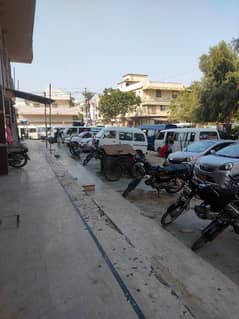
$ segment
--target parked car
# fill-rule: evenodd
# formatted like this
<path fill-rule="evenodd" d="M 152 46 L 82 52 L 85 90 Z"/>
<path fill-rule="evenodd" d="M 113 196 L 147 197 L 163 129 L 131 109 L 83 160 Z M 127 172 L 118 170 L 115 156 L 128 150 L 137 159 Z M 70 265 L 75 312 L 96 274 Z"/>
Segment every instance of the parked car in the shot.
<path fill-rule="evenodd" d="M 95 136 L 95 134 L 94 133 L 89 131 L 90 132 L 83 132 L 78 135 L 74 135 L 70 138 L 69 143 L 75 143 L 79 145 L 81 147 L 82 151 L 87 152 L 91 150 L 92 148 L 92 141 Z"/>
<path fill-rule="evenodd" d="M 210 155 L 201 157 L 195 164 L 194 169 L 194 175 L 196 179 L 200 182 L 215 183 L 219 185 L 223 188 L 227 188 L 231 181 L 230 176 L 234 178 L 239 178 L 239 142 L 230 145 Z"/>
<path fill-rule="evenodd" d="M 175 152 L 171 153 L 168 157 L 168 162 L 171 163 L 178 163 L 187 162 L 193 164 L 202 156 L 208 155 L 221 149 L 235 142 L 236 141 L 230 140 L 201 140 L 203 141 L 193 142 L 194 143 L 188 145 L 182 152 L 180 151 Z"/>
<path fill-rule="evenodd" d="M 142 153 L 146 153 L 147 151 L 148 144 L 146 136 L 144 132 L 140 129 L 136 128 L 123 127 L 117 126 L 113 126 L 111 127 L 107 127 L 103 128 L 99 133 L 98 132 L 95 138 L 99 146 L 117 144 L 126 144 L 130 145 L 137 151 L 141 151 Z"/>
<path fill-rule="evenodd" d="M 63 130 L 62 137 L 63 142 L 64 142 L 68 141 L 69 143 L 69 139 L 72 135 L 76 135 L 82 133 L 80 132 L 90 131 L 90 127 L 80 126 L 72 126 L 68 127 Z"/>
<path fill-rule="evenodd" d="M 173 147 L 175 151 L 181 151 L 190 144 L 197 141 L 209 139 L 214 140 L 219 140 L 220 136 L 216 128 L 175 128 L 173 129 L 162 130 L 156 138 L 155 141 L 155 151 L 160 152 L 161 147 L 165 145 L 167 141 L 172 140 L 174 141 L 174 145 Z"/>

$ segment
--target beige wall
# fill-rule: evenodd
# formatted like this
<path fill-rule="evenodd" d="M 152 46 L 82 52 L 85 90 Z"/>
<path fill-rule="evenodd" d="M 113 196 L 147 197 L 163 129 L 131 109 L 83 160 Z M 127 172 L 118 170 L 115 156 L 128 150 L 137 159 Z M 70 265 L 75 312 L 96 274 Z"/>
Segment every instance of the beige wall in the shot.
<path fill-rule="evenodd" d="M 45 119 L 44 115 L 40 115 L 24 114 L 24 117 L 23 115 L 19 115 L 18 119 L 19 121 L 25 119 L 23 120 L 27 119 L 30 123 L 30 125 L 45 125 Z M 72 115 L 65 116 L 59 115 L 53 115 L 51 121 L 52 125 L 54 125 L 59 124 L 59 125 L 63 124 L 67 124 L 71 125 L 73 120 L 72 119 Z M 47 118 L 48 126 L 49 124 L 49 115 Z"/>
<path fill-rule="evenodd" d="M 126 117 L 122 121 L 134 122 L 139 124 L 146 123 L 153 123 L 159 121 L 168 121 L 168 106 L 173 98 L 173 92 L 178 94 L 182 90 L 184 89 L 184 85 L 180 83 L 168 83 L 156 81 L 149 81 L 148 76 L 140 74 L 128 74 L 122 77 L 122 81 L 118 83 L 118 88 L 123 91 L 132 91 L 141 98 L 141 106 L 136 106 L 134 111 L 126 114 Z M 161 97 L 157 97 L 156 94 L 157 90 L 161 90 Z"/>

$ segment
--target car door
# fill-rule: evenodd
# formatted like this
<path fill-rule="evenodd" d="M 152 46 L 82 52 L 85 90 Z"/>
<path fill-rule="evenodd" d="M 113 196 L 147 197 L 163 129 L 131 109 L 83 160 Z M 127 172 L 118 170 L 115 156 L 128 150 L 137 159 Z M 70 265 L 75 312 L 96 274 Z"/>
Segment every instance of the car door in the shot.
<path fill-rule="evenodd" d="M 117 142 L 117 131 L 112 129 L 108 129 L 110 130 L 105 130 L 103 134 L 103 136 L 100 142 L 101 145 L 105 145 L 116 144 Z"/>

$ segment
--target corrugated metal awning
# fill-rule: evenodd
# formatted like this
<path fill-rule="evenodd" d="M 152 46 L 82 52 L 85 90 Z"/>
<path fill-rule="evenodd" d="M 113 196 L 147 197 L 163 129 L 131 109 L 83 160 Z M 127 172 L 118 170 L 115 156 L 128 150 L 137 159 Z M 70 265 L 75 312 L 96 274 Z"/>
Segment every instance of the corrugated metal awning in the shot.
<path fill-rule="evenodd" d="M 11 98 L 16 97 L 31 101 L 40 103 L 45 104 L 50 104 L 54 102 L 54 100 L 46 97 L 33 94 L 26 92 L 16 90 L 7 88 L 5 89 L 6 93 L 6 97 L 10 97 Z"/>

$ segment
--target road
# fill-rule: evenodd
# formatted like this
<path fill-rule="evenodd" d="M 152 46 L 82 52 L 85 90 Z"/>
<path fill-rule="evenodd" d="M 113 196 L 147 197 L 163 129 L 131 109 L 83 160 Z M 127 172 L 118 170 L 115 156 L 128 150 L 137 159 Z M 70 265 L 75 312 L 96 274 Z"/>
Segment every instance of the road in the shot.
<path fill-rule="evenodd" d="M 231 228 L 225 231 L 215 240 L 207 245 L 197 252 L 201 257 L 210 263 L 221 271 L 233 281 L 237 284 L 239 283 L 239 257 L 238 253 L 239 249 L 239 235 L 238 237 Z M 176 200 L 178 194 L 168 194 L 167 192 L 163 191 L 159 194 L 153 189 L 141 182 L 137 189 L 129 195 L 128 200 L 137 206 L 142 209 L 144 215 L 155 220 L 159 227 L 161 227 L 160 220 L 162 215 L 167 207 Z M 200 235 L 201 230 L 208 224 L 208 221 L 200 220 L 194 213 L 193 208 L 197 201 L 192 201 L 190 210 L 182 215 L 171 225 L 166 228 L 169 232 L 187 246 L 190 247 L 192 244 Z M 96 160 L 92 159 L 85 168 L 95 174 L 116 191 L 122 193 L 126 187 L 130 180 L 127 176 L 123 177 L 120 181 L 114 182 L 107 182 L 104 177 L 100 173 L 100 162 Z M 159 163 L 160 159 L 156 153 L 152 152 L 147 156 L 149 161 L 153 163 Z M 86 156 L 84 153 L 82 159 Z"/>

